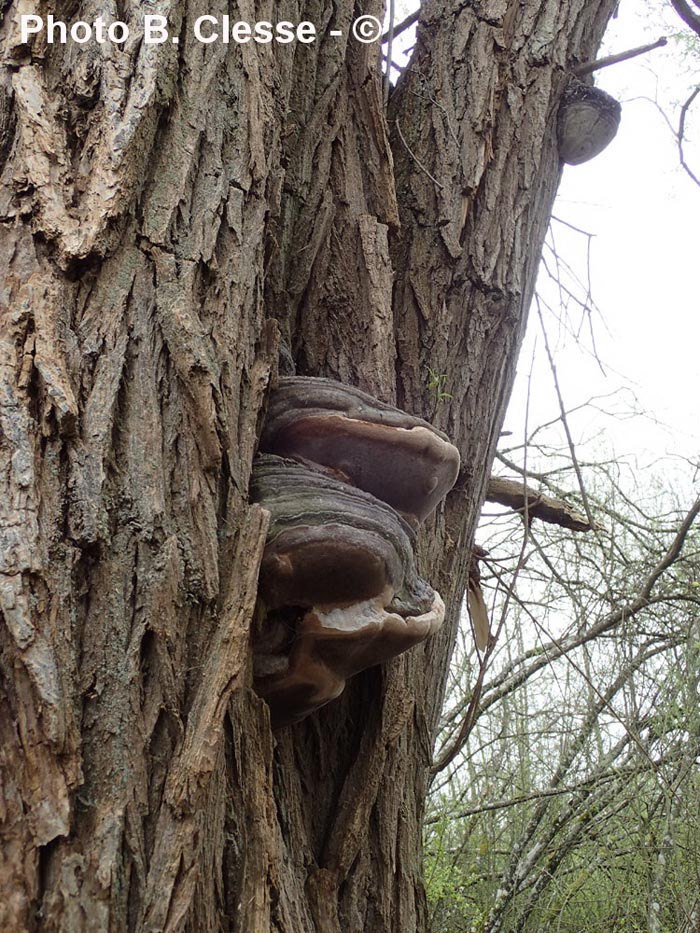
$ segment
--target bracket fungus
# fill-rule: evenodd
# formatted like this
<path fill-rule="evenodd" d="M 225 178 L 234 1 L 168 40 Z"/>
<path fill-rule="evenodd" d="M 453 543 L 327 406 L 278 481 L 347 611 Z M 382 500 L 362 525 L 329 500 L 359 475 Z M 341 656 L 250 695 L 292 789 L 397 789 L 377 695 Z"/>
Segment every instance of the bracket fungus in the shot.
<path fill-rule="evenodd" d="M 575 165 L 583 163 L 595 157 L 605 149 L 616 135 L 621 120 L 621 106 L 618 101 L 601 89 L 573 78 L 564 92 L 559 108 L 557 122 L 557 138 L 560 158 L 567 164 Z"/>
<path fill-rule="evenodd" d="M 379 401 L 361 390 L 324 378 L 284 377 L 271 397 L 266 424 L 261 438 L 260 451 L 297 460 L 330 471 L 332 475 L 377 497 L 416 525 L 424 520 L 453 486 L 459 470 L 459 453 L 443 433 L 425 421 Z"/>
<path fill-rule="evenodd" d="M 308 466 L 269 454 L 257 458 L 252 479 L 252 495 L 270 514 L 270 527 L 259 575 L 261 618 L 254 645 L 254 673 L 256 690 L 269 703 L 275 727 L 297 721 L 339 695 L 351 675 L 396 656 L 424 639 L 443 623 L 444 605 L 439 595 L 416 574 L 413 529 L 394 509 L 376 497 Z"/>

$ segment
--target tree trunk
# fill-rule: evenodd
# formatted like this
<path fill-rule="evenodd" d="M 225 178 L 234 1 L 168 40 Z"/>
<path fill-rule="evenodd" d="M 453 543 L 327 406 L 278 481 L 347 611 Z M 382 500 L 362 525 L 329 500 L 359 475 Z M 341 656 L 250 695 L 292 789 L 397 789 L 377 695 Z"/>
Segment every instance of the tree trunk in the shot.
<path fill-rule="evenodd" d="M 0 249 L 3 273 L 0 311 L 0 765 L 0 929 L 11 931 L 411 931 L 425 927 L 420 862 L 421 817 L 444 681 L 468 575 L 470 547 L 510 389 L 559 172 L 554 120 L 568 65 L 592 58 L 616 0 L 426 1 L 413 60 L 383 111 L 378 49 L 348 37 L 353 15 L 383 13 L 377 0 L 356 11 L 353 2 L 156 3 L 180 44 L 143 44 L 141 5 L 131 0 L 108 9 L 131 28 L 127 44 L 20 42 L 19 15 L 30 8 L 18 0 L 7 5 L 0 29 L 5 61 L 0 100 Z M 276 374 L 280 337 L 290 346 L 300 374 L 334 376 L 436 422 L 461 450 L 459 483 L 419 537 L 422 572 L 445 597 L 449 616 L 439 635 L 386 666 L 357 675 L 341 698 L 301 724 L 271 734 L 267 706 L 252 691 L 250 634 L 267 515 L 248 501 L 248 484 L 268 386 Z M 203 44 L 193 39 L 192 20 L 204 13 L 239 20 L 310 20 L 320 35 L 312 45 Z M 52 11 L 58 20 L 93 19 L 105 6 L 59 2 Z M 431 371 L 444 377 L 445 399 L 430 387 Z"/>

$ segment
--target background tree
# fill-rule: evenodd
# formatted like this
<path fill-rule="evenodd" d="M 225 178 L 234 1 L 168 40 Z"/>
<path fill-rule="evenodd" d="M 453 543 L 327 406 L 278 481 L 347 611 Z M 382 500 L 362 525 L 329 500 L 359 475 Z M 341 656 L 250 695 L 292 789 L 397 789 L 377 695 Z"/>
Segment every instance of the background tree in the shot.
<path fill-rule="evenodd" d="M 616 0 L 426 2 L 411 63 L 384 111 L 378 49 L 348 39 L 351 20 L 361 12 L 383 16 L 381 3 L 230 3 L 175 0 L 156 4 L 181 44 L 144 45 L 140 4 L 130 1 L 110 8 L 132 31 L 126 45 L 21 43 L 18 18 L 26 3 L 5 3 L 0 33 L 4 55 L 0 103 L 2 305 L 0 333 L 0 756 L 1 774 L 0 925 L 7 930 L 412 930 L 424 927 L 426 915 L 420 867 L 420 829 L 434 735 L 469 566 L 470 547 L 507 401 L 560 167 L 555 140 L 556 109 L 572 65 L 593 57 Z M 340 700 L 295 728 L 271 735 L 267 707 L 251 691 L 250 638 L 266 515 L 248 501 L 248 483 L 267 388 L 275 376 L 281 338 L 302 372 L 347 381 L 438 423 L 460 448 L 463 464 L 458 485 L 420 539 L 422 570 L 447 599 L 448 619 L 440 635 L 408 655 L 356 678 Z M 203 13 L 246 20 L 282 18 L 315 22 L 321 39 L 310 46 L 204 45 L 192 39 L 193 19 Z M 94 18 L 97 6 L 58 2 L 51 11 L 60 19 Z M 444 377 L 445 399 L 429 388 L 431 370 Z"/>
<path fill-rule="evenodd" d="M 621 459 L 599 464 L 567 465 L 564 453 L 556 453 L 556 435 L 572 436 L 574 429 L 556 422 L 529 432 L 527 445 L 514 445 L 499 455 L 501 467 L 520 474 L 527 451 L 529 483 L 540 485 L 540 496 L 561 500 L 568 485 L 566 518 L 585 505 L 597 518 L 585 536 L 540 521 L 534 492 L 524 522 L 501 514 L 484 521 L 479 539 L 489 550 L 482 573 L 496 636 L 485 653 L 476 655 L 467 635 L 457 649 L 450 679 L 427 824 L 428 885 L 432 931 L 540 930 L 551 925 L 562 930 L 691 930 L 698 919 L 697 764 L 700 749 L 698 729 L 698 500 L 686 511 L 668 488 L 650 489 L 649 475 L 635 484 L 636 465 Z M 579 477 L 586 479 L 585 493 L 571 494 Z"/>

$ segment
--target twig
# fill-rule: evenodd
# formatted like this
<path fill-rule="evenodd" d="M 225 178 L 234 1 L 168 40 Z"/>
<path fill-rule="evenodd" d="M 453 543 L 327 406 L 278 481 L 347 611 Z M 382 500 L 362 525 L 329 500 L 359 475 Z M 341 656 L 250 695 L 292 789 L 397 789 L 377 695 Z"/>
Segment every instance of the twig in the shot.
<path fill-rule="evenodd" d="M 686 118 L 689 109 L 700 92 L 700 85 L 691 94 L 682 106 L 680 115 L 678 132 L 677 136 L 679 153 L 679 157 L 681 165 L 694 182 L 700 186 L 700 180 L 694 173 L 687 164 L 685 160 L 683 144 L 684 140 Z"/>
<path fill-rule="evenodd" d="M 485 652 L 479 656 L 479 673 L 463 720 L 456 736 L 452 742 L 443 744 L 431 769 L 432 778 L 449 766 L 459 754 L 467 742 L 480 714 L 484 680 L 493 653 L 506 620 L 512 598 L 517 599 L 515 593 L 519 575 L 525 564 L 529 530 L 529 513 L 527 497 L 524 506 L 524 532 L 519 557 L 510 582 L 507 587 L 499 621 L 495 632 L 488 639 Z M 525 435 L 528 429 L 532 371 L 534 363 L 534 350 L 533 350 L 525 413 Z M 527 451 L 526 449 L 525 470 L 527 467 Z M 526 482 L 523 478 L 523 487 L 526 488 Z"/>
<path fill-rule="evenodd" d="M 571 223 L 560 218 L 553 214 L 551 216 L 551 220 L 555 221 L 578 233 L 579 233 L 589 238 L 595 237 L 597 235 L 576 226 Z"/>
<path fill-rule="evenodd" d="M 384 107 L 388 105 L 391 86 L 391 78 L 392 56 L 394 34 L 395 18 L 395 0 L 389 0 L 389 27 L 387 35 L 387 44 L 386 59 L 387 65 L 384 80 Z"/>
<path fill-rule="evenodd" d="M 684 518 L 678 531 L 663 557 L 654 567 L 642 584 L 636 596 L 623 605 L 604 616 L 584 631 L 552 641 L 544 650 L 534 649 L 520 660 L 523 666 L 518 670 L 513 668 L 501 671 L 485 689 L 480 715 L 547 665 L 615 628 L 624 622 L 629 622 L 645 609 L 657 603 L 664 603 L 668 598 L 663 594 L 653 598 L 652 591 L 659 579 L 680 556 L 685 540 L 700 512 L 700 497 L 695 502 Z"/>
<path fill-rule="evenodd" d="M 521 805 L 528 802 L 577 793 L 592 786 L 619 780 L 625 777 L 629 778 L 649 773 L 649 766 L 636 765 L 628 765 L 617 771 L 613 770 L 603 773 L 595 774 L 583 779 L 577 784 L 537 790 L 507 798 L 488 801 L 478 806 L 468 807 L 450 815 L 451 820 L 462 819 L 492 811 Z M 676 756 L 668 755 L 658 759 L 652 759 L 653 770 L 657 771 L 662 766 L 668 763 L 678 756 L 676 752 Z M 431 816 L 425 819 L 426 825 L 434 825 L 439 819 L 435 816 Z"/>
<path fill-rule="evenodd" d="M 408 153 L 413 159 L 417 165 L 424 173 L 440 190 L 444 190 L 444 185 L 439 182 L 423 165 L 411 149 L 402 133 L 398 117 L 395 122 L 396 128 L 399 136 Z"/>
<path fill-rule="evenodd" d="M 646 96 L 641 96 L 637 99 L 644 100 L 652 104 L 661 116 L 676 141 L 679 152 L 679 159 L 681 166 L 693 181 L 700 186 L 700 179 L 693 172 L 685 161 L 683 145 L 684 141 L 685 125 L 688 111 L 700 91 L 700 87 L 698 87 L 691 94 L 682 106 L 680 114 L 678 131 L 676 130 L 671 120 L 656 99 Z"/>
<path fill-rule="evenodd" d="M 390 64 L 390 68 L 396 71 L 401 74 L 405 71 L 406 67 L 401 65 L 392 59 Z M 386 56 L 382 53 L 382 62 L 387 65 L 389 64 Z"/>
<path fill-rule="evenodd" d="M 399 24 L 393 28 L 393 37 L 395 38 L 409 28 L 418 21 L 420 14 L 420 9 L 418 9 Z M 391 28 L 381 37 L 381 42 L 383 44 L 388 41 L 392 31 Z"/>
<path fill-rule="evenodd" d="M 536 296 L 537 311 L 545 344 L 545 348 L 554 382 L 555 390 L 559 403 L 562 421 L 578 482 L 585 513 L 591 528 L 595 528 L 596 526 L 589 503 L 581 470 L 577 457 L 575 447 L 566 416 L 566 410 L 561 393 L 556 367 L 549 343 L 538 297 Z"/>

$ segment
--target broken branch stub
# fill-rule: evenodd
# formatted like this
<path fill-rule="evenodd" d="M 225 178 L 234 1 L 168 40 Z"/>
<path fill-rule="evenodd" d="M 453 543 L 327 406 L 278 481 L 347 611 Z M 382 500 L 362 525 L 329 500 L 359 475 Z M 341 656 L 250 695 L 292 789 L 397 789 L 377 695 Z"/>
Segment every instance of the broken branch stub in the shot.
<path fill-rule="evenodd" d="M 487 501 L 495 502 L 522 514 L 529 520 L 536 519 L 578 532 L 594 531 L 597 525 L 592 525 L 586 516 L 582 514 L 571 504 L 562 499 L 548 496 L 525 485 L 522 480 L 491 475 L 485 497 Z"/>

